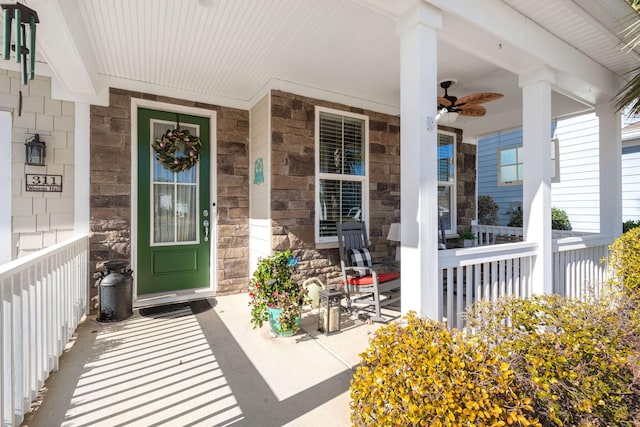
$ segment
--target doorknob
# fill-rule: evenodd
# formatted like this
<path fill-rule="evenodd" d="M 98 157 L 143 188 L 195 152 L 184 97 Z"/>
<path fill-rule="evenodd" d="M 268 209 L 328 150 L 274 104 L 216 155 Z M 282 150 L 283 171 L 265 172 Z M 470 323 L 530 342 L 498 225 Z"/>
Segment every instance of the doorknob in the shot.
<path fill-rule="evenodd" d="M 209 229 L 209 221 L 205 219 L 203 222 L 203 226 L 205 227 L 205 236 L 204 240 L 207 241 L 208 241 Z"/>

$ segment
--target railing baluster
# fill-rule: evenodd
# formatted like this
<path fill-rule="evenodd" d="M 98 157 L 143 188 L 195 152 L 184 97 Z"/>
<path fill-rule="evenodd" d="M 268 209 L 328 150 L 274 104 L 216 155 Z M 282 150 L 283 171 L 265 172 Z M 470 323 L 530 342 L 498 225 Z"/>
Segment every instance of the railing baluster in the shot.
<path fill-rule="evenodd" d="M 453 310 L 453 297 L 455 285 L 453 281 L 453 268 L 446 269 L 447 285 L 446 311 L 447 317 L 447 324 L 449 328 L 453 328 L 453 322 L 455 314 Z"/>
<path fill-rule="evenodd" d="M 2 336 L 0 351 L 0 416 L 3 425 L 13 426 L 20 425 L 24 416 L 50 372 L 58 368 L 58 359 L 71 335 L 84 314 L 88 313 L 88 236 L 76 237 L 38 252 L 0 266 L 0 332 Z"/>
<path fill-rule="evenodd" d="M 464 267 L 462 266 L 456 269 L 457 273 L 456 284 L 457 293 L 456 298 L 456 311 L 455 324 L 457 328 L 462 328 L 462 314 L 464 310 L 464 289 L 465 291 Z"/>

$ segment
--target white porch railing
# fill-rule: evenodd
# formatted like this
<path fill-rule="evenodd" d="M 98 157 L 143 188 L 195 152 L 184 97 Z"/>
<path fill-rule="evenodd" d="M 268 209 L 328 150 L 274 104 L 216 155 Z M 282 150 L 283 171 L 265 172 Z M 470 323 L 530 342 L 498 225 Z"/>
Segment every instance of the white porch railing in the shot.
<path fill-rule="evenodd" d="M 504 296 L 512 295 L 525 297 L 531 295 L 531 287 L 530 278 L 537 247 L 536 243 L 525 243 L 519 242 L 469 248 L 445 250 L 439 251 L 439 281 L 440 291 L 443 296 L 442 320 L 446 320 L 448 327 L 462 328 L 464 324 L 462 314 L 467 307 L 478 301 L 491 301 Z"/>
<path fill-rule="evenodd" d="M 472 225 L 471 230 L 477 237 L 477 241 L 479 245 L 485 245 L 496 244 L 505 241 L 522 240 L 523 236 L 523 228 L 521 227 L 498 226 L 490 225 Z M 584 232 L 569 230 L 552 230 L 552 236 L 554 239 L 558 239 L 566 237 L 576 237 L 597 235 L 594 233 Z"/>
<path fill-rule="evenodd" d="M 518 238 L 521 240 L 523 236 L 523 229 L 519 227 L 499 226 L 487 225 L 472 225 L 471 231 L 476 234 L 478 245 L 492 245 L 498 243 L 499 237 Z"/>
<path fill-rule="evenodd" d="M 73 238 L 6 264 L 0 266 L 0 287 L 2 302 L 0 306 L 0 385 L 0 412 L 3 426 L 19 426 L 50 372 L 58 369 L 58 359 L 81 319 L 88 312 L 89 290 L 88 267 L 88 237 L 84 235 Z"/>
<path fill-rule="evenodd" d="M 511 295 L 527 297 L 531 295 L 531 271 L 535 258 L 537 247 L 536 243 L 517 242 L 439 251 L 439 289 L 443 297 L 441 320 L 446 320 L 448 327 L 464 328 L 462 313 L 470 305 L 479 301 L 490 301 L 503 296 Z M 608 255 L 608 245 L 614 240 L 610 237 L 592 233 L 568 232 L 555 232 L 553 246 L 553 292 L 567 297 L 583 299 L 599 294 L 602 286 L 607 281 L 607 265 L 601 261 Z M 473 231 L 479 234 L 478 242 L 497 242 L 496 236 L 518 237 L 522 235 L 521 228 L 509 227 L 473 226 Z M 578 235 L 575 237 L 560 237 L 566 234 Z"/>
<path fill-rule="evenodd" d="M 608 254 L 608 247 L 613 241 L 612 237 L 597 234 L 581 237 L 567 237 L 554 240 L 553 245 L 553 289 L 555 293 L 573 298 L 583 299 L 592 296 L 596 296 L 600 294 L 602 286 L 608 279 L 606 258 Z"/>

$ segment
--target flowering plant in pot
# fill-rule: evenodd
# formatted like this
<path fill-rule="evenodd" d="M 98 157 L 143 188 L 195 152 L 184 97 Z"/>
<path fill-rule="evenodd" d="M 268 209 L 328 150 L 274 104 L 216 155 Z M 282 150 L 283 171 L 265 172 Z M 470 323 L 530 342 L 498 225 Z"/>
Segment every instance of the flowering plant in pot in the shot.
<path fill-rule="evenodd" d="M 294 258 L 290 249 L 282 252 L 276 252 L 272 256 L 260 259 L 259 263 L 250 280 L 249 287 L 251 314 L 251 322 L 254 328 L 262 327 L 264 322 L 269 321 L 272 331 L 278 335 L 292 335 L 299 330 L 302 308 L 307 302 L 307 290 L 293 279 L 300 258 Z"/>

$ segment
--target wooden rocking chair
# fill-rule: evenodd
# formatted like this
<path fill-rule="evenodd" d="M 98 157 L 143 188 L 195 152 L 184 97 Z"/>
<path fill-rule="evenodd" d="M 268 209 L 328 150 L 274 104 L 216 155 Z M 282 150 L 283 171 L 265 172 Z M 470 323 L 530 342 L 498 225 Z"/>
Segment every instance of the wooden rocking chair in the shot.
<path fill-rule="evenodd" d="M 386 322 L 381 313 L 381 307 L 400 302 L 400 274 L 396 272 L 381 272 L 381 267 L 385 264 L 372 264 L 365 224 L 361 222 L 337 223 L 337 231 L 339 246 L 340 258 L 347 303 L 347 309 L 351 312 L 353 303 L 375 306 L 375 314 L 370 320 Z"/>

